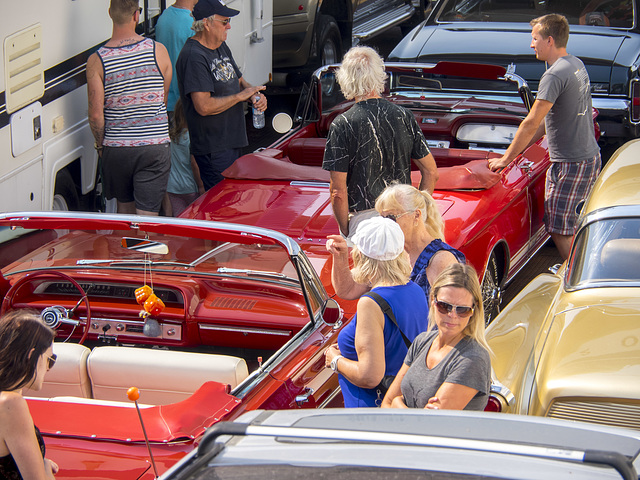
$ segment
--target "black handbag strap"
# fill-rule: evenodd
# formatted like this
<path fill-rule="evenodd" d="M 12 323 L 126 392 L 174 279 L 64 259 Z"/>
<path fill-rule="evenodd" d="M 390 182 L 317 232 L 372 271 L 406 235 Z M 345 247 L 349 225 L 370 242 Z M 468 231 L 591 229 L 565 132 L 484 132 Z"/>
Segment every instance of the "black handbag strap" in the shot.
<path fill-rule="evenodd" d="M 390 319 L 396 327 L 400 333 L 408 349 L 411 345 L 411 342 L 402 331 L 398 325 L 398 324 L 391 308 L 387 301 L 381 296 L 379 294 L 370 291 L 363 295 L 371 298 L 379 305 L 381 309 Z"/>

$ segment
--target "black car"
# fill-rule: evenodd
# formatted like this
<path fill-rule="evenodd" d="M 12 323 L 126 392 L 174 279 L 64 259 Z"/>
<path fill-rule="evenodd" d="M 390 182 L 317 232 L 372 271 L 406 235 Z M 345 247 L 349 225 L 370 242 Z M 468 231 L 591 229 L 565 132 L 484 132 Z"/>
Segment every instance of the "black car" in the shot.
<path fill-rule="evenodd" d="M 640 79 L 638 69 L 640 65 L 640 33 L 638 0 L 440 0 L 426 21 L 406 36 L 390 54 L 389 61 L 435 63 L 442 60 L 502 65 L 526 79 L 533 92 L 537 91 L 538 82 L 546 67 L 545 63 L 537 60 L 531 47 L 531 20 L 548 13 L 557 13 L 565 15 L 571 25 L 568 52 L 580 58 L 589 72 L 594 106 L 599 112 L 598 121 L 602 129 L 601 144 L 615 146 L 640 135 Z"/>

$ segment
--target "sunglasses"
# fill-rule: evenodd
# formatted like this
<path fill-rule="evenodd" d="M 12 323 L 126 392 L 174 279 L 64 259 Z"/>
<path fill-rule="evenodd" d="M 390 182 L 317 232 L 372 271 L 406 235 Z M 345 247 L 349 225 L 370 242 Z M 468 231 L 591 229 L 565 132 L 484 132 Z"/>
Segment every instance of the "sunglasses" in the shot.
<path fill-rule="evenodd" d="M 143 8 L 144 7 L 139 7 L 137 10 L 140 15 L 142 14 Z M 135 15 L 135 10 L 134 13 Z"/>
<path fill-rule="evenodd" d="M 414 212 L 415 210 L 413 211 L 408 211 L 401 214 L 393 214 L 383 215 L 383 218 L 391 219 L 392 221 L 397 222 L 397 219 L 403 216 Z"/>
<path fill-rule="evenodd" d="M 216 21 L 217 21 L 223 24 L 223 26 L 227 26 L 231 21 L 231 19 L 229 18 L 222 20 L 214 18 L 212 19 Z"/>
<path fill-rule="evenodd" d="M 472 315 L 474 311 L 474 307 L 454 305 L 443 301 L 436 300 L 435 301 L 435 305 L 437 309 L 441 314 L 446 315 L 450 314 L 455 308 L 455 314 L 459 317 L 467 317 Z"/>
<path fill-rule="evenodd" d="M 47 370 L 48 370 L 52 369 L 55 364 L 57 359 L 57 355 L 56 354 L 52 354 L 52 355 L 47 357 Z"/>

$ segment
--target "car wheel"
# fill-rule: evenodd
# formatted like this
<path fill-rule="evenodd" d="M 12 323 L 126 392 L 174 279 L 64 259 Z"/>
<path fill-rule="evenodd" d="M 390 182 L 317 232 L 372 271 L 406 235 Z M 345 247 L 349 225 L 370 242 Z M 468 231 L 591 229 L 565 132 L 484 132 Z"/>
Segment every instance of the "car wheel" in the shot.
<path fill-rule="evenodd" d="M 489 258 L 482 282 L 481 288 L 482 292 L 485 321 L 486 326 L 492 321 L 493 321 L 500 311 L 500 306 L 502 298 L 502 292 L 500 284 L 500 278 L 497 258 L 495 252 L 492 252 Z"/>
<path fill-rule="evenodd" d="M 321 66 L 340 62 L 342 58 L 342 43 L 339 29 L 336 22 L 332 16 L 326 15 L 320 15 L 317 27 L 317 44 L 318 58 Z M 325 78 L 322 82 L 322 87 L 324 95 L 331 95 L 337 90 L 337 84 L 334 76 Z"/>
<path fill-rule="evenodd" d="M 52 207 L 52 210 L 63 211 L 78 210 L 79 201 L 78 194 L 74 182 L 68 170 L 62 170 L 57 173 Z"/>

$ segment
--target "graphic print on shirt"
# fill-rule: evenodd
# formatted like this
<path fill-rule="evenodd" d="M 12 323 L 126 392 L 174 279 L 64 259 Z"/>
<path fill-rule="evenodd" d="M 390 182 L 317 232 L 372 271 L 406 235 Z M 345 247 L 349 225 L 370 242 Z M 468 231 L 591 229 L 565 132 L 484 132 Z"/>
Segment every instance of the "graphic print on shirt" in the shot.
<path fill-rule="evenodd" d="M 580 68 L 574 72 L 576 78 L 579 83 L 580 87 L 580 102 L 578 116 L 583 116 L 590 112 L 589 104 L 588 99 L 588 95 L 590 91 L 590 82 L 588 74 L 586 68 Z"/>
<path fill-rule="evenodd" d="M 210 66 L 213 77 L 218 81 L 223 82 L 227 82 L 235 78 L 235 71 L 229 57 L 225 57 L 213 59 Z"/>

